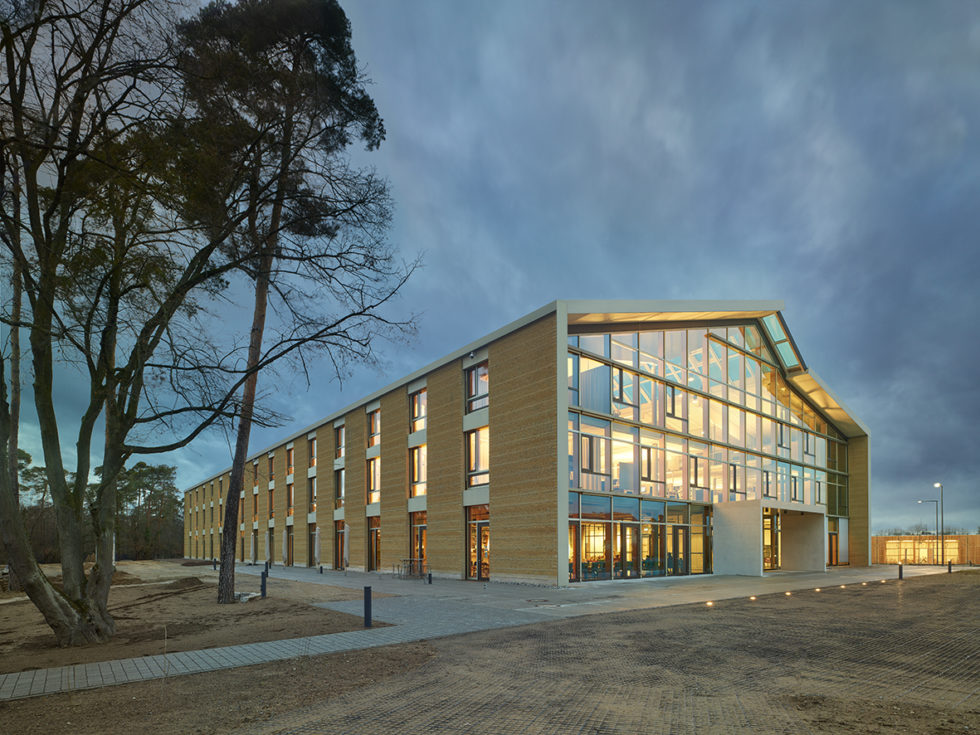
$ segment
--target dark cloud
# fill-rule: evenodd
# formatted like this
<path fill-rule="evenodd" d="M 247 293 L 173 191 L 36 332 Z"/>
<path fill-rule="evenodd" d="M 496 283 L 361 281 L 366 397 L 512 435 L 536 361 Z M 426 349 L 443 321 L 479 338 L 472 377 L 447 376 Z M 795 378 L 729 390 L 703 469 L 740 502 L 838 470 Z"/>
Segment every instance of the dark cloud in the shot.
<path fill-rule="evenodd" d="M 971 443 L 980 408 L 976 385 L 979 257 L 977 253 L 980 98 L 980 7 L 964 2 L 853 4 L 578 2 L 445 2 L 346 2 L 358 56 L 375 83 L 371 90 L 386 123 L 388 139 L 377 153 L 355 155 L 388 178 L 398 207 L 391 239 L 408 254 L 424 250 L 426 263 L 395 308 L 422 312 L 417 335 L 407 344 L 386 350 L 383 368 L 359 370 L 339 388 L 326 371 L 277 395 L 296 429 L 555 298 L 772 298 L 785 300 L 785 316 L 808 362 L 872 430 L 874 527 L 909 524 L 925 517 L 915 498 L 932 496 L 935 478 L 947 483 L 947 523 L 980 526 L 977 453 Z M 182 484 L 228 464 L 227 443 L 214 438 L 191 449 L 194 471 L 181 469 Z M 272 443 L 284 430 L 257 431 L 255 448 Z"/>

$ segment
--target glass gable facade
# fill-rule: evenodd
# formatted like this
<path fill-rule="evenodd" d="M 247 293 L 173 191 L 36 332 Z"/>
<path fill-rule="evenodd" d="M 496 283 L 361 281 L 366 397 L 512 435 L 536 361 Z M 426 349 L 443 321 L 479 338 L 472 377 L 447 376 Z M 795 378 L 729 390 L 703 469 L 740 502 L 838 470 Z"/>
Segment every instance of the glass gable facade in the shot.
<path fill-rule="evenodd" d="M 779 321 L 770 324 L 747 323 L 570 335 L 567 362 L 568 392 L 568 484 L 582 515 L 570 515 L 570 579 L 578 581 L 632 576 L 621 554 L 636 551 L 638 575 L 710 572 L 710 505 L 759 499 L 806 506 L 833 517 L 848 515 L 846 440 L 784 379 L 781 364 L 794 369 L 803 366 Z M 699 524 L 642 524 L 634 531 L 627 527 L 634 521 L 591 518 L 581 508 L 604 499 L 593 494 L 676 501 Z"/>

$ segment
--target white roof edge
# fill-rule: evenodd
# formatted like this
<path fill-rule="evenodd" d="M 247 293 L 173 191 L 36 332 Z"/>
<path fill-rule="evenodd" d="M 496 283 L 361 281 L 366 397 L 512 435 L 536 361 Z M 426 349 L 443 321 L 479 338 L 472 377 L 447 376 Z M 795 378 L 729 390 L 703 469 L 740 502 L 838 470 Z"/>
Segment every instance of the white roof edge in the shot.
<path fill-rule="evenodd" d="M 852 410 L 841 401 L 833 391 L 829 388 L 824 380 L 813 370 L 808 368 L 804 373 L 812 378 L 819 386 L 855 424 L 863 432 L 865 436 L 870 436 L 870 430 Z"/>
<path fill-rule="evenodd" d="M 664 312 L 681 312 L 740 311 L 753 312 L 764 311 L 775 312 L 784 310 L 784 302 L 779 300 L 562 300 L 568 313 L 588 313 L 597 312 L 601 313 Z"/>

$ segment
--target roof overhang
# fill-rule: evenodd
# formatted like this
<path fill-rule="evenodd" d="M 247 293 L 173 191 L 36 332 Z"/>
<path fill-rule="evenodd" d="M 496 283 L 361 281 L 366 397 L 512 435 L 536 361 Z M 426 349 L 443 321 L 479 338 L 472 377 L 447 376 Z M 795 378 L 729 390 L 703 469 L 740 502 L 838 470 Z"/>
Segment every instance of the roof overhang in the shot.
<path fill-rule="evenodd" d="M 567 312 L 569 325 L 612 324 L 622 324 L 656 322 L 692 322 L 710 320 L 760 319 L 765 316 L 777 314 L 784 306 L 782 301 L 724 300 L 648 300 L 624 301 L 589 300 L 573 300 L 564 302 Z"/>
<path fill-rule="evenodd" d="M 869 430 L 830 390 L 818 375 L 811 370 L 803 372 L 792 373 L 787 376 L 790 383 L 832 422 L 846 437 L 851 438 L 869 435 Z"/>

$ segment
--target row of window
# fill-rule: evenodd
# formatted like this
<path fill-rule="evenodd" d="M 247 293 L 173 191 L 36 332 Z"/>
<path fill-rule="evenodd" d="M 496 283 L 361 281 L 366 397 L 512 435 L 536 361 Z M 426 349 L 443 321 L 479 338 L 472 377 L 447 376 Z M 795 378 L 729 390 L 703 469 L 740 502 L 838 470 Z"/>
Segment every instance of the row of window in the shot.
<path fill-rule="evenodd" d="M 465 408 L 467 413 L 489 406 L 489 364 L 485 361 L 464 370 Z M 471 454 L 473 461 L 469 463 L 468 486 L 482 484 L 487 481 L 488 470 L 486 465 L 487 451 L 487 437 L 477 432 L 472 439 L 467 440 L 468 448 L 474 440 Z M 426 452 L 424 446 L 411 449 L 409 457 L 411 496 L 424 495 L 426 480 Z M 410 431 L 414 433 L 425 429 L 427 418 L 427 390 L 423 388 L 409 395 L 410 417 Z M 379 408 L 366 413 L 366 446 L 371 447 L 380 445 L 381 427 L 381 413 Z M 368 460 L 367 475 L 368 498 L 380 492 L 379 462 Z M 346 437 L 345 425 L 334 427 L 335 460 L 345 457 Z M 308 438 L 308 467 L 315 467 L 317 456 L 316 438 Z M 294 474 L 294 448 L 288 447 L 285 452 L 286 476 Z M 275 457 L 269 456 L 267 462 L 267 475 L 270 483 L 275 481 Z M 203 485 L 190 497 L 195 506 L 201 502 L 204 491 Z M 253 462 L 252 480 L 254 488 L 259 486 L 258 462 Z M 338 498 L 343 499 L 343 482 L 338 484 Z M 211 495 L 214 495 L 214 483 L 211 483 Z M 223 495 L 219 481 L 219 498 Z"/>
<path fill-rule="evenodd" d="M 729 445 L 831 470 L 846 471 L 846 445 L 842 442 L 727 401 L 585 357 L 572 353 L 569 357 L 569 405 L 573 407 L 608 415 L 632 422 Z"/>
<path fill-rule="evenodd" d="M 568 427 L 569 482 L 571 488 L 602 492 L 708 502 L 717 502 L 771 498 L 792 502 L 827 505 L 828 513 L 847 514 L 847 475 L 708 443 L 586 415 L 570 411 Z"/>
<path fill-rule="evenodd" d="M 466 412 L 468 413 L 488 406 L 489 400 L 488 364 L 484 362 L 465 371 L 466 401 Z M 427 417 L 427 390 L 423 388 L 409 395 L 410 415 L 409 413 L 410 432 L 414 433 L 425 429 Z M 371 447 L 380 445 L 381 427 L 381 413 L 379 408 L 366 413 L 367 433 L 366 446 Z M 339 459 L 345 457 L 345 426 L 335 427 L 335 458 Z"/>
<path fill-rule="evenodd" d="M 783 422 L 836 438 L 843 437 L 787 383 L 754 326 L 724 328 L 676 330 L 570 336 L 569 343 L 576 351 L 569 356 L 569 387 L 573 392 L 580 387 L 575 383 L 577 370 L 572 362 L 579 350 L 591 354 L 582 356 L 591 365 L 601 361 L 622 369 L 623 385 L 621 400 L 635 389 L 636 374 L 642 373 L 774 417 Z"/>

